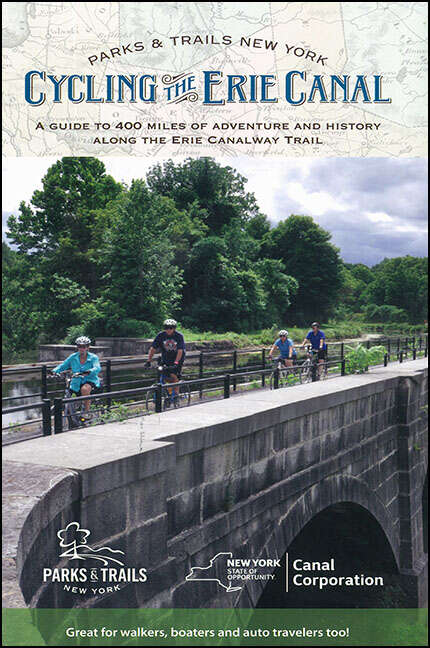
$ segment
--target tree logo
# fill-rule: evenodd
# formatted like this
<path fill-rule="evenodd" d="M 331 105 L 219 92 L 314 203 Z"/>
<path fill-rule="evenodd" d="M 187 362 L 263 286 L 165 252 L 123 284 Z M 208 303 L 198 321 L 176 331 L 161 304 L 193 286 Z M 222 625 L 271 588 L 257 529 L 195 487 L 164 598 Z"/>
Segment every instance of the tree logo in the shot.
<path fill-rule="evenodd" d="M 95 549 L 86 543 L 91 532 L 87 529 L 81 528 L 79 522 L 70 522 L 64 529 L 60 529 L 57 533 L 59 540 L 59 547 L 66 549 L 60 555 L 61 558 L 67 558 L 70 560 L 85 560 L 89 558 L 100 561 L 105 566 L 111 563 L 115 563 L 123 567 L 124 563 L 119 558 L 119 554 L 125 555 L 123 551 L 119 550 L 115 550 L 105 546 Z"/>

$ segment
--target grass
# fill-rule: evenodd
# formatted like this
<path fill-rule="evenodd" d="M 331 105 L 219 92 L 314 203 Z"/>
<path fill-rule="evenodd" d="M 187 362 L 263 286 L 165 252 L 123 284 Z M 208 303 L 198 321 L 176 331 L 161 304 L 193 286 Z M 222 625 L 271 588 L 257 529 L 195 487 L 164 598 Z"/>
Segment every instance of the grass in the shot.
<path fill-rule="evenodd" d="M 228 341 L 232 343 L 235 348 L 241 348 L 254 346 L 258 347 L 271 345 L 277 337 L 279 328 L 277 327 L 246 333 L 227 332 L 223 333 L 204 332 L 183 328 L 180 329 L 184 336 L 186 341 L 190 342 L 207 341 Z M 363 333 L 362 327 L 342 327 L 330 325 L 323 325 L 322 327 L 326 334 L 327 338 L 337 340 L 347 337 L 360 337 Z M 297 344 L 301 343 L 308 332 L 310 328 L 292 327 L 288 327 L 289 335 L 293 340 Z"/>
<path fill-rule="evenodd" d="M 428 332 L 426 327 L 407 324 L 378 324 L 353 321 L 331 321 L 320 324 L 328 340 L 339 340 L 362 337 L 367 334 L 378 334 L 390 336 L 401 335 L 417 335 Z M 274 327 L 246 333 L 227 332 L 223 333 L 202 332 L 195 329 L 179 328 L 188 342 L 203 341 L 220 341 L 227 340 L 232 343 L 235 348 L 241 348 L 249 346 L 267 346 L 272 344 L 277 336 L 279 327 Z M 288 331 L 296 345 L 302 342 L 309 330 L 309 327 L 304 327 L 289 326 Z"/>
<path fill-rule="evenodd" d="M 274 342 L 281 327 L 286 327 L 295 344 L 299 346 L 310 329 L 307 327 L 289 326 L 287 322 L 269 328 L 243 333 L 229 331 L 221 333 L 216 333 L 185 328 L 179 325 L 179 329 L 184 335 L 186 342 L 218 342 L 228 341 L 236 348 L 269 346 Z M 329 320 L 328 322 L 322 322 L 321 327 L 324 331 L 329 342 L 361 337 L 367 334 L 379 334 L 389 336 L 418 336 L 427 332 L 427 325 L 415 325 L 404 323 L 368 323 L 355 319 L 344 321 Z M 17 353 L 3 352 L 3 364 L 23 364 L 37 361 L 37 349 Z"/>

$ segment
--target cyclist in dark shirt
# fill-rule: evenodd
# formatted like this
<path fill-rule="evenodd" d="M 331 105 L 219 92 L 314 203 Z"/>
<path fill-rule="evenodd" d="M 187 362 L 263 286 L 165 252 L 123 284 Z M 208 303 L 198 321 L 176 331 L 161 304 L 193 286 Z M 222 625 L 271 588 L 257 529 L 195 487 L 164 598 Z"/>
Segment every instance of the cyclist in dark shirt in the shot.
<path fill-rule="evenodd" d="M 327 349 L 326 338 L 324 332 L 320 328 L 320 324 L 317 322 L 313 322 L 311 325 L 311 329 L 306 336 L 302 345 L 303 349 L 306 344 L 310 344 L 314 352 L 317 353 L 319 366 L 318 371 L 320 376 L 326 360 L 327 354 Z"/>
<path fill-rule="evenodd" d="M 166 382 L 175 383 L 179 381 L 185 357 L 185 343 L 183 335 L 176 330 L 177 322 L 173 319 L 167 319 L 164 323 L 164 330 L 158 333 L 149 349 L 148 360 L 145 364 L 148 368 L 157 349 L 161 352 L 161 364 L 170 366 L 168 372 L 163 374 Z"/>

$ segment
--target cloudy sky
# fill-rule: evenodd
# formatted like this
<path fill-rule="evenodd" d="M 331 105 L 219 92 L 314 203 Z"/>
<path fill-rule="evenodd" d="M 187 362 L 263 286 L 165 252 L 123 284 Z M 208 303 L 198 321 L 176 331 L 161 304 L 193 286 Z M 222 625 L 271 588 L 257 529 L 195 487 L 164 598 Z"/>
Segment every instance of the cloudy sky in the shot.
<path fill-rule="evenodd" d="M 248 179 L 247 189 L 255 194 L 261 209 L 274 224 L 293 213 L 309 215 L 332 234 L 332 240 L 340 249 L 342 258 L 348 262 L 372 265 L 385 258 L 406 255 L 427 256 L 427 160 L 420 158 L 300 158 L 252 158 L 243 156 L 235 158 L 217 158 L 218 162 L 235 168 Z M 21 200 L 29 201 L 34 190 L 41 187 L 41 180 L 49 166 L 55 162 L 57 158 L 8 158 L 3 161 L 3 203 L 2 230 L 4 239 L 7 230 L 6 221 L 10 213 L 16 213 Z M 103 158 L 108 172 L 117 180 L 129 183 L 132 178 L 143 177 L 154 161 L 140 158 Z"/>

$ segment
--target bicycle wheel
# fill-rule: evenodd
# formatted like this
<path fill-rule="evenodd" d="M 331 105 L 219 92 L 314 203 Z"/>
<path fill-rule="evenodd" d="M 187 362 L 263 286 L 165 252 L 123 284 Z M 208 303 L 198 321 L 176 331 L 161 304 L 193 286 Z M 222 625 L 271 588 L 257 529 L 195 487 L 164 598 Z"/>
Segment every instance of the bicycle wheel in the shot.
<path fill-rule="evenodd" d="M 146 394 L 146 407 L 147 411 L 154 410 L 155 410 L 156 398 L 156 385 L 151 385 L 152 389 L 147 391 Z"/>
<path fill-rule="evenodd" d="M 287 370 L 288 369 L 281 369 L 279 373 L 279 385 L 278 383 L 279 388 L 287 387 L 290 383 L 289 380 L 289 376 L 292 375 L 292 372 Z"/>
<path fill-rule="evenodd" d="M 274 373 L 273 371 L 270 375 L 269 382 L 269 387 L 271 390 L 274 389 Z"/>
<path fill-rule="evenodd" d="M 312 364 L 310 360 L 311 359 L 306 359 L 299 368 L 299 372 L 300 380 L 301 383 L 307 383 L 312 381 Z"/>
<path fill-rule="evenodd" d="M 89 418 L 85 422 L 86 425 L 94 426 L 95 425 L 104 422 L 109 413 L 109 408 L 106 402 L 98 398 L 91 401 L 89 413 Z"/>
<path fill-rule="evenodd" d="M 174 402 L 173 393 L 171 389 L 170 390 L 163 386 L 162 391 L 162 409 L 165 410 L 169 409 L 174 406 Z"/>
<path fill-rule="evenodd" d="M 328 378 L 328 369 L 327 362 L 324 362 L 323 366 L 322 364 L 321 367 L 320 380 L 324 380 Z"/>
<path fill-rule="evenodd" d="M 183 384 L 179 388 L 179 396 L 174 401 L 174 407 L 180 407 L 189 406 L 191 401 L 191 391 L 189 385 Z"/>
<path fill-rule="evenodd" d="M 67 425 L 67 429 L 70 430 L 75 429 L 81 426 L 81 411 L 83 406 L 81 402 L 75 403 L 71 402 L 65 404 L 64 413 L 64 419 Z"/>
<path fill-rule="evenodd" d="M 282 369 L 278 369 L 278 388 L 280 388 L 286 386 L 286 378 L 285 373 Z M 269 381 L 269 385 L 271 390 L 275 388 L 275 370 L 271 373 Z"/>

